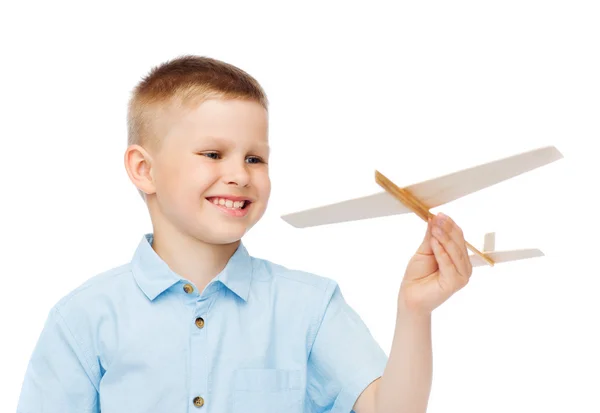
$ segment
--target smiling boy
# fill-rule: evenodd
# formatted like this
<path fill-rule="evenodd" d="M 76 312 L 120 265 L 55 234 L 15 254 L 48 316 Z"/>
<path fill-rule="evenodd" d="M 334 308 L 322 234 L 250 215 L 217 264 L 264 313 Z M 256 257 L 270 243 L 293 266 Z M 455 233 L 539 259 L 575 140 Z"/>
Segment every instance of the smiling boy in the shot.
<path fill-rule="evenodd" d="M 17 410 L 21 413 L 142 412 L 342 412 L 346 413 L 425 412 L 431 384 L 431 311 L 467 283 L 472 272 L 461 230 L 450 218 L 440 214 L 428 226 L 426 234 L 406 270 L 398 296 L 396 329 L 389 359 L 371 335 L 366 325 L 346 302 L 336 281 L 251 256 L 240 239 L 263 217 L 270 195 L 268 125 L 268 100 L 257 80 L 235 66 L 208 57 L 184 56 L 157 66 L 138 84 L 131 97 L 128 114 L 128 145 L 124 158 L 126 173 L 146 202 L 154 230 L 142 236 L 130 262 L 96 275 L 64 297 L 52 308 L 28 365 Z"/>

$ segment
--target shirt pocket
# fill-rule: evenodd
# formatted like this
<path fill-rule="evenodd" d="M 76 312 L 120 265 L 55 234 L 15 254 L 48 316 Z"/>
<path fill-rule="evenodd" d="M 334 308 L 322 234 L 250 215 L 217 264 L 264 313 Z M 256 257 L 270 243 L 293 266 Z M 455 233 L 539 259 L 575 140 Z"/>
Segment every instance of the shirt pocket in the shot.
<path fill-rule="evenodd" d="M 304 391 L 301 370 L 277 369 L 246 368 L 233 371 L 233 413 L 250 413 L 259 412 L 263 413 L 302 412 Z"/>

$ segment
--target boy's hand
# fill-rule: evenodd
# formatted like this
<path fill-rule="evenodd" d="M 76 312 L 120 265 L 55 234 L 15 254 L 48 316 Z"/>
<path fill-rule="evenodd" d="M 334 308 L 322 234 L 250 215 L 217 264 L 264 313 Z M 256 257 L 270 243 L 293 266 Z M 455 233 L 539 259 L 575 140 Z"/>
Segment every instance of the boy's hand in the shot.
<path fill-rule="evenodd" d="M 409 262 L 399 291 L 398 302 L 399 309 L 421 314 L 429 314 L 453 294 L 465 286 L 468 282 L 472 272 L 472 268 L 462 231 L 450 217 L 440 213 L 430 219 L 428 225 L 426 234 L 421 245 Z"/>

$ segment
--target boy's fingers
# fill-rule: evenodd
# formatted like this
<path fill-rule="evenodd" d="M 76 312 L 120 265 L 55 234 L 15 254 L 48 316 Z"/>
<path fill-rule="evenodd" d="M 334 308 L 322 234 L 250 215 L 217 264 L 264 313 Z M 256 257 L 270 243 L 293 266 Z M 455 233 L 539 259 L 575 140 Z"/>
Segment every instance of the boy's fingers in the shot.
<path fill-rule="evenodd" d="M 439 267 L 440 272 L 440 276 L 444 279 L 443 275 L 455 274 L 457 271 L 455 266 L 451 258 L 446 249 L 444 244 L 438 240 L 435 236 L 431 239 L 432 249 Z M 452 276 L 450 279 L 457 278 Z"/>
<path fill-rule="evenodd" d="M 462 254 L 462 259 L 465 259 L 470 265 L 470 261 L 468 258 L 468 251 L 465 239 L 464 238 L 464 234 L 461 228 L 449 217 L 447 217 L 448 221 L 451 225 L 450 233 L 455 242 L 459 247 Z M 466 272 L 463 274 L 468 274 L 470 271 L 467 264 Z"/>
<path fill-rule="evenodd" d="M 436 222 L 441 222 L 440 228 L 442 232 L 435 232 L 435 236 L 441 243 L 451 259 L 458 273 L 462 276 L 468 278 L 471 272 L 470 268 L 471 264 L 468 258 L 468 253 L 462 231 L 454 222 L 450 217 L 440 214 L 440 219 Z"/>

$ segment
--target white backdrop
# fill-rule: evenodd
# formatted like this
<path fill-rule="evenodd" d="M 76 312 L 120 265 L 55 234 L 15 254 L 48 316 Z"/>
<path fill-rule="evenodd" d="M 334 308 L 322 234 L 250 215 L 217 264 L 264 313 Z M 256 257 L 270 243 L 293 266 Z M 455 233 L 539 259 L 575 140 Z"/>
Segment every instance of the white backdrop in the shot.
<path fill-rule="evenodd" d="M 565 159 L 433 210 L 446 212 L 456 220 L 471 243 L 481 248 L 484 232 L 497 231 L 497 249 L 539 247 L 546 257 L 475 269 L 471 283 L 433 313 L 434 377 L 428 412 L 599 412 L 600 339 L 598 334 L 600 275 L 597 265 L 599 226 L 596 208 L 600 95 L 600 15 L 596 1 L 509 1 L 491 2 L 457 0 L 450 2 L 324 2 L 269 3 L 171 2 L 150 6 L 144 2 L 87 3 L 41 2 L 0 6 L 2 148 L 0 152 L 2 282 L 0 360 L 0 411 L 14 411 L 26 366 L 47 315 L 56 301 L 93 275 L 129 261 L 142 234 L 151 229 L 148 213 L 123 168 L 126 105 L 130 90 L 151 67 L 180 54 L 206 55 L 238 65 L 261 81 L 271 101 L 272 197 L 265 218 L 244 238 L 250 254 L 337 279 L 345 295 L 389 355 L 394 328 L 397 291 L 408 259 L 421 241 L 426 225 L 413 214 L 299 230 L 280 220 L 283 213 L 379 191 L 373 171 L 379 169 L 401 186 L 542 146 L 556 145 Z"/>

